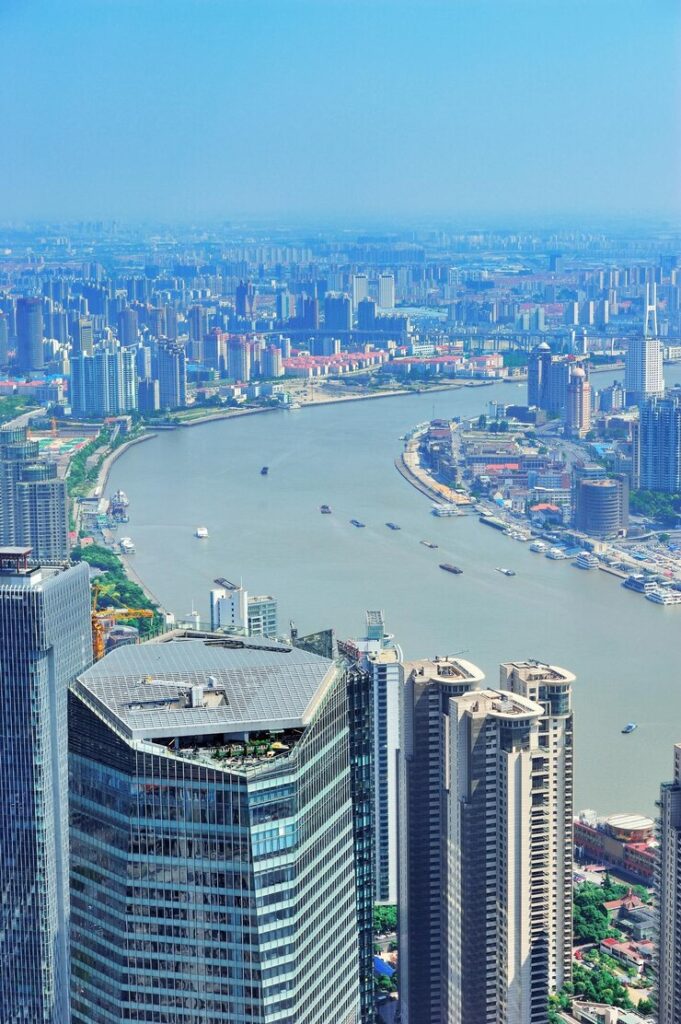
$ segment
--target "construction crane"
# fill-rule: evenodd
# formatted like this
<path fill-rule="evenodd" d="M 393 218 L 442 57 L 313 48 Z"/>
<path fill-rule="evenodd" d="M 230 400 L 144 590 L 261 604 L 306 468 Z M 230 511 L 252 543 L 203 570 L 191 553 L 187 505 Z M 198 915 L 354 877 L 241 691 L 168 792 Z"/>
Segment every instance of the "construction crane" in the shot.
<path fill-rule="evenodd" d="M 97 609 L 97 605 L 100 589 L 95 583 L 93 587 L 93 597 L 91 618 L 92 622 L 93 653 L 94 661 L 98 661 L 104 656 L 106 647 L 106 628 L 111 623 L 128 621 L 141 618 L 153 618 L 155 614 L 151 609 L 116 608 Z"/>

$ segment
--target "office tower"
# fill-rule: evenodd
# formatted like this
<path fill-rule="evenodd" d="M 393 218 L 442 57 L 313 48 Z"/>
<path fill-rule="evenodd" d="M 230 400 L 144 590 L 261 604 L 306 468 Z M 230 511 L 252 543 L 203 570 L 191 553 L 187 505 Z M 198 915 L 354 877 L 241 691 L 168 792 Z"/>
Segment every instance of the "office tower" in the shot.
<path fill-rule="evenodd" d="M 378 283 L 378 307 L 385 310 L 392 310 L 395 306 L 395 280 L 393 275 L 388 273 L 384 273 L 379 276 Z"/>
<path fill-rule="evenodd" d="M 136 351 L 131 348 L 122 348 L 118 340 L 113 339 L 96 346 L 92 355 L 82 353 L 71 358 L 70 398 L 73 415 L 100 418 L 118 415 L 132 411 L 137 408 L 137 386 Z"/>
<path fill-rule="evenodd" d="M 352 331 L 352 307 L 350 299 L 347 295 L 341 294 L 327 293 L 324 300 L 325 322 L 325 328 L 330 331 L 347 332 Z"/>
<path fill-rule="evenodd" d="M 275 345 L 268 345 L 263 353 L 262 360 L 262 376 L 267 379 L 272 379 L 284 376 L 284 370 L 281 350 Z"/>
<path fill-rule="evenodd" d="M 664 392 L 663 359 L 662 344 L 654 337 L 638 337 L 629 339 L 627 347 L 625 374 L 625 384 L 628 405 L 642 405 L 647 399 L 662 396 Z"/>
<path fill-rule="evenodd" d="M 71 325 L 72 347 L 72 351 L 74 355 L 81 354 L 93 355 L 94 346 L 94 335 L 93 322 L 91 317 L 75 317 Z"/>
<path fill-rule="evenodd" d="M 222 586 L 210 592 L 211 629 L 242 633 L 247 636 L 275 637 L 278 631 L 276 599 L 268 595 L 251 595 L 242 587 L 221 579 Z"/>
<path fill-rule="evenodd" d="M 241 338 L 230 338 L 228 345 L 227 370 L 228 377 L 234 381 L 243 382 L 249 381 L 251 377 L 251 351 L 248 342 Z"/>
<path fill-rule="evenodd" d="M 575 525 L 580 531 L 601 538 L 618 536 L 627 530 L 628 522 L 629 489 L 627 477 L 622 476 L 615 478 L 592 479 L 584 478 L 575 480 Z"/>
<path fill-rule="evenodd" d="M 169 342 L 162 342 L 157 345 L 155 356 L 156 377 L 159 382 L 159 394 L 160 408 L 165 409 L 180 408 L 186 406 L 187 388 L 187 371 L 185 350 L 182 345 Z"/>
<path fill-rule="evenodd" d="M 139 379 L 138 384 L 138 410 L 143 415 L 147 415 L 152 414 L 160 410 L 160 391 L 158 379 L 153 379 L 148 377 Z"/>
<path fill-rule="evenodd" d="M 552 415 L 565 416 L 567 408 L 569 380 L 579 364 L 574 360 L 562 355 L 554 355 L 546 342 L 542 342 L 530 355 L 528 362 L 528 405 L 537 407 Z"/>
<path fill-rule="evenodd" d="M 376 303 L 371 298 L 365 298 L 360 301 L 357 308 L 357 328 L 361 331 L 373 331 L 376 327 Z"/>
<path fill-rule="evenodd" d="M 351 276 L 351 287 L 352 309 L 356 310 L 360 301 L 368 296 L 369 283 L 367 275 L 363 273 L 358 273 Z"/>
<path fill-rule="evenodd" d="M 67 561 L 70 552 L 69 536 L 68 501 L 66 483 L 57 477 L 57 465 L 53 462 L 42 461 L 25 464 L 21 470 L 19 479 L 15 487 L 17 543 L 32 548 L 34 558 L 43 563 L 55 563 Z"/>
<path fill-rule="evenodd" d="M 356 1024 L 360 998 L 349 721 L 345 672 L 335 661 L 269 641 L 225 642 L 224 634 L 193 636 L 173 634 L 141 646 L 121 646 L 80 676 L 72 688 L 70 744 L 71 773 L 73 1024 L 169 1015 L 187 1024 L 295 1021 L 299 1024 Z"/>
<path fill-rule="evenodd" d="M 681 743 L 674 746 L 674 781 L 662 786 L 660 795 L 659 834 L 660 843 L 657 870 L 657 886 L 659 925 L 657 974 L 658 988 L 658 1019 L 661 1024 L 681 1024 Z"/>
<path fill-rule="evenodd" d="M 402 653 L 399 647 L 385 630 L 383 611 L 367 611 L 365 636 L 352 642 L 358 664 L 370 674 L 372 697 L 372 743 L 374 755 L 372 786 L 375 837 L 374 898 L 377 903 L 397 904 L 398 895 L 397 874 L 398 864 L 397 781 L 397 753 L 399 746 L 399 699 Z"/>
<path fill-rule="evenodd" d="M 37 297 L 20 297 L 16 304 L 16 317 L 17 347 L 16 362 L 19 369 L 25 371 L 36 371 L 44 369 L 43 336 L 43 322 L 42 299 Z"/>
<path fill-rule="evenodd" d="M 641 408 L 639 420 L 633 431 L 633 485 L 637 489 L 675 493 L 681 492 L 681 398 L 660 399 L 646 401 Z"/>
<path fill-rule="evenodd" d="M 571 369 L 567 393 L 566 418 L 566 428 L 570 435 L 581 439 L 589 432 L 591 425 L 591 386 L 587 377 L 586 372 L 582 366 L 577 365 Z"/>
<path fill-rule="evenodd" d="M 546 1021 L 548 995 L 570 980 L 572 852 L 572 750 L 571 673 L 532 662 L 501 665 L 501 690 L 477 688 L 483 675 L 471 664 L 451 658 L 405 663 L 401 713 L 400 788 L 400 970 L 403 1024 L 532 1024 Z"/>
<path fill-rule="evenodd" d="M 3 1022 L 34 1024 L 69 1024 L 69 870 L 67 744 L 67 684 L 91 662 L 90 591 L 88 566 L 42 568 L 29 563 L 30 549 L 14 547 L 0 551 L 0 673 L 4 698 L 0 703 L 0 804 L 3 818 L 0 833 L 0 1012 Z"/>
<path fill-rule="evenodd" d="M 0 367 L 6 367 L 9 361 L 9 321 L 7 316 L 0 309 Z"/>

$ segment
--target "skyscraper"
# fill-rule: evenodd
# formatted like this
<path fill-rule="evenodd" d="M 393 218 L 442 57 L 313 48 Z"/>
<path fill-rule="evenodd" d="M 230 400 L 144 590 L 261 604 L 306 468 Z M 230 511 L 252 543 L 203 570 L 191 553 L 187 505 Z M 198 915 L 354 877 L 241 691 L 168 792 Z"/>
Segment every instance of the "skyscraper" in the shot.
<path fill-rule="evenodd" d="M 133 346 L 137 344 L 138 336 L 138 314 L 136 309 L 132 307 L 126 307 L 118 314 L 118 332 L 120 341 L 123 346 Z"/>
<path fill-rule="evenodd" d="M 661 1024 L 681 1024 L 681 743 L 674 746 L 674 781 L 662 786 L 660 796 L 660 841 L 657 877 L 659 916 L 659 942 L 657 972 L 658 978 L 658 1019 Z"/>
<path fill-rule="evenodd" d="M 90 663 L 92 654 L 89 573 L 86 565 L 47 569 L 28 564 L 29 549 L 15 548 L 0 550 L 0 674 L 4 698 L 0 703 L 0 892 L 0 1016 L 4 1022 L 35 1024 L 69 1024 L 69 973 L 68 950 L 69 906 L 68 861 L 67 688 L 71 680 Z"/>
<path fill-rule="evenodd" d="M 270 641 L 227 639 L 220 635 L 170 634 L 157 642 L 118 648 L 80 676 L 72 688 L 71 773 L 73 1024 L 99 1024 L 104 1019 L 148 1019 L 159 1011 L 190 1024 L 216 1020 L 231 1024 L 291 1022 L 298 1024 L 356 1024 L 360 1000 L 348 707 L 345 674 L 338 662 Z"/>
<path fill-rule="evenodd" d="M 16 359 L 18 368 L 24 371 L 40 370 L 44 369 L 43 337 L 44 333 L 43 324 L 42 299 L 37 297 L 19 297 L 16 305 L 17 355 Z"/>
<path fill-rule="evenodd" d="M 648 400 L 642 405 L 638 422 L 633 430 L 633 486 L 638 489 L 676 493 L 681 492 L 681 400 L 677 398 Z"/>
<path fill-rule="evenodd" d="M 393 275 L 388 273 L 384 273 L 379 276 L 378 283 L 378 305 L 380 309 L 391 310 L 395 308 L 395 280 Z"/>
<path fill-rule="evenodd" d="M 350 298 L 344 294 L 327 293 L 324 300 L 325 326 L 326 330 L 342 332 L 349 332 L 352 328 L 352 309 Z"/>
<path fill-rule="evenodd" d="M 26 426 L 0 428 L 0 545 L 32 547 L 34 558 L 46 562 L 61 562 L 67 560 L 69 553 L 68 516 L 68 502 L 65 482 L 57 477 L 56 463 L 40 458 L 38 441 L 28 439 Z"/>
<path fill-rule="evenodd" d="M 71 358 L 70 400 L 74 415 L 100 418 L 119 415 L 137 408 L 137 378 L 135 349 L 122 346 L 116 338 L 97 345 L 91 355 L 83 352 Z"/>
<path fill-rule="evenodd" d="M 71 326 L 72 338 L 72 350 L 74 355 L 81 354 L 93 355 L 94 341 L 93 322 L 91 317 L 85 317 L 77 316 L 73 321 Z"/>
<path fill-rule="evenodd" d="M 664 393 L 663 356 L 662 345 L 657 338 L 644 336 L 629 339 L 627 347 L 625 373 L 625 385 L 628 405 L 641 405 L 649 398 L 661 397 Z"/>
<path fill-rule="evenodd" d="M 582 438 L 589 432 L 591 424 L 591 387 L 585 369 L 578 365 L 571 369 L 567 392 L 566 427 L 569 434 L 578 438 Z"/>
<path fill-rule="evenodd" d="M 547 1020 L 547 996 L 570 978 L 572 851 L 572 722 L 570 688 L 574 677 L 563 670 L 531 662 L 502 665 L 500 690 L 478 688 L 483 675 L 467 662 L 449 658 L 405 663 L 400 752 L 400 970 L 403 1024 L 538 1024 Z"/>
<path fill-rule="evenodd" d="M 186 406 L 187 386 L 187 377 L 186 354 L 183 345 L 167 342 L 162 342 L 157 345 L 155 352 L 156 376 L 159 382 L 159 399 L 161 409 L 172 409 Z"/>
<path fill-rule="evenodd" d="M 237 337 L 229 339 L 228 346 L 227 371 L 230 378 L 236 381 L 243 382 L 249 381 L 251 377 L 251 353 L 249 343 L 244 339 Z"/>
<path fill-rule="evenodd" d="M 352 275 L 351 282 L 351 287 L 352 309 L 356 310 L 360 301 L 368 296 L 368 290 L 369 284 L 367 275 L 363 273 L 357 273 Z"/>

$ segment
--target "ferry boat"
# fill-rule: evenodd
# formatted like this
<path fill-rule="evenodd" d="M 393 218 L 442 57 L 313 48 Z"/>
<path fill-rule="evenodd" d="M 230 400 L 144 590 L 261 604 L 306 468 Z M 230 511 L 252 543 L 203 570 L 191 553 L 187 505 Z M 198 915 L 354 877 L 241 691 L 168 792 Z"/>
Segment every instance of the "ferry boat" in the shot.
<path fill-rule="evenodd" d="M 269 466 L 263 466 L 260 471 L 261 475 L 265 476 L 268 475 L 269 470 Z"/>
<path fill-rule="evenodd" d="M 124 537 L 120 539 L 119 544 L 121 552 L 125 554 L 131 554 L 135 552 L 135 547 L 134 543 L 130 537 Z"/>
<path fill-rule="evenodd" d="M 461 514 L 457 506 L 451 503 L 437 503 L 432 506 L 431 511 L 433 515 L 440 517 L 453 517 L 461 515 Z"/>
<path fill-rule="evenodd" d="M 581 569 L 588 570 L 599 567 L 599 560 L 593 553 L 584 551 L 578 556 L 574 564 Z"/>
<path fill-rule="evenodd" d="M 440 563 L 439 566 L 441 569 L 450 573 L 458 575 L 463 573 L 462 569 L 456 566 L 452 565 L 448 563 Z"/>
<path fill-rule="evenodd" d="M 351 519 L 350 522 L 352 525 L 358 528 L 364 528 L 366 524 L 356 519 Z"/>
<path fill-rule="evenodd" d="M 542 553 L 546 551 L 548 545 L 543 541 L 538 539 L 529 544 L 529 551 L 537 553 Z"/>
<path fill-rule="evenodd" d="M 516 572 L 513 570 L 500 567 L 496 567 L 496 571 L 508 577 L 516 576 Z"/>
<path fill-rule="evenodd" d="M 329 505 L 327 504 L 323 504 L 320 506 L 320 510 L 321 514 L 323 514 L 327 515 L 332 513 L 332 511 Z"/>
<path fill-rule="evenodd" d="M 555 560 L 565 559 L 565 558 L 569 557 L 566 552 L 565 549 L 557 547 L 552 547 L 546 552 L 546 557 Z"/>
<path fill-rule="evenodd" d="M 630 722 L 625 725 L 625 727 L 621 730 L 623 734 L 629 734 L 636 730 L 638 724 Z"/>
<path fill-rule="evenodd" d="M 629 575 L 623 584 L 624 587 L 638 593 L 642 593 L 646 595 L 651 592 L 658 589 L 656 582 L 642 575 Z"/>
<path fill-rule="evenodd" d="M 430 549 L 437 549 L 438 545 L 432 542 L 424 540 L 421 540 L 420 543 L 424 546 Z"/>
<path fill-rule="evenodd" d="M 399 525 L 393 522 L 387 522 L 385 525 L 390 529 L 394 531 L 398 531 L 402 528 Z"/>
<path fill-rule="evenodd" d="M 209 537 L 208 529 L 204 526 L 198 526 L 195 531 L 195 537 L 199 539 L 205 539 Z"/>
<path fill-rule="evenodd" d="M 661 605 L 681 605 L 681 593 L 660 588 L 657 588 L 645 593 L 646 599 Z"/>

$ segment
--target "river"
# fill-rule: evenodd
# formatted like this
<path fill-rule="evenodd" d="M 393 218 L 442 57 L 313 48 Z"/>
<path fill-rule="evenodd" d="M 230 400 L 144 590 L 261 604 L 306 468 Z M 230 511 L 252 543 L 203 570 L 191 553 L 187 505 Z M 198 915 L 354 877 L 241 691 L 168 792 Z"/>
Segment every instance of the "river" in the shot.
<path fill-rule="evenodd" d="M 432 416 L 478 415 L 490 400 L 524 402 L 525 387 L 500 383 L 490 387 L 364 401 L 252 416 L 163 433 L 151 442 L 131 448 L 113 467 L 106 491 L 123 488 L 131 499 L 129 533 L 136 543 L 135 570 L 165 606 L 183 618 L 194 604 L 207 617 L 209 590 L 218 576 L 245 583 L 250 593 L 269 593 L 278 598 L 280 630 L 293 619 L 303 633 L 333 625 L 339 637 L 362 635 L 365 609 L 384 608 L 387 625 L 409 658 L 460 652 L 479 665 L 496 686 L 500 661 L 535 657 L 575 671 L 575 807 L 591 807 L 603 814 L 621 811 L 653 812 L 660 782 L 671 776 L 673 743 L 681 740 L 680 607 L 658 607 L 601 572 L 585 572 L 530 552 L 527 547 L 479 524 L 476 518 L 437 519 L 430 515 L 430 501 L 408 484 L 393 467 L 403 432 Z M 463 576 L 443 574 L 437 563 L 447 560 L 463 567 Z M 665 367 L 668 383 L 681 381 L 681 366 Z M 640 725 L 634 735 L 622 736 L 621 727 L 631 719 Z M 616 375 L 594 374 L 594 387 L 605 387 Z M 209 528 L 209 540 L 197 540 L 193 534 L 198 524 Z M 494 571 L 496 565 L 517 570 L 513 579 Z M 319 515 L 320 503 L 330 504 L 333 515 Z M 440 545 L 432 551 L 418 543 L 425 538 Z M 349 525 L 353 516 L 366 523 L 365 530 Z M 400 523 L 401 531 L 386 529 L 388 519 Z"/>

